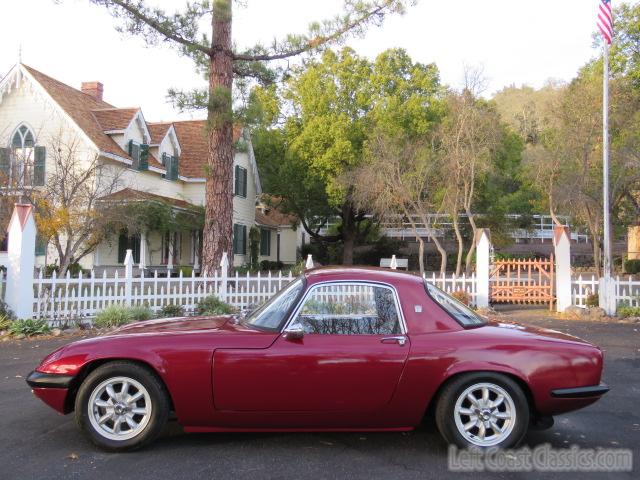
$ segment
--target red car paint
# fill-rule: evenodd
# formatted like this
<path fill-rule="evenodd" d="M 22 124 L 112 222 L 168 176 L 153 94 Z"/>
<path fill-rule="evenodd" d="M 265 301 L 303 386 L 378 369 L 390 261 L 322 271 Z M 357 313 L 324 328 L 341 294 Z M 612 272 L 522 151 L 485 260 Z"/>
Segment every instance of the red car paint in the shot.
<path fill-rule="evenodd" d="M 348 281 L 380 282 L 390 285 L 397 291 L 407 328 L 407 344 L 382 343 L 379 335 L 306 335 L 299 340 L 288 339 L 281 333 L 257 330 L 235 322 L 231 316 L 155 320 L 129 325 L 104 336 L 71 343 L 46 357 L 35 371 L 80 377 L 97 362 L 120 359 L 142 362 L 155 370 L 167 386 L 179 421 L 187 431 L 332 430 L 408 430 L 419 424 L 427 408 L 443 383 L 456 374 L 479 371 L 501 372 L 516 378 L 527 392 L 534 412 L 542 416 L 554 415 L 583 407 L 597 400 L 599 395 L 583 398 L 557 398 L 550 395 L 553 389 L 594 386 L 600 383 L 603 365 L 602 350 L 580 339 L 554 331 L 493 322 L 476 328 L 464 328 L 429 296 L 420 277 L 388 270 L 357 268 L 323 268 L 304 273 L 306 290 L 319 282 Z M 46 403 L 63 414 L 73 409 L 73 388 L 36 388 L 33 392 Z"/>

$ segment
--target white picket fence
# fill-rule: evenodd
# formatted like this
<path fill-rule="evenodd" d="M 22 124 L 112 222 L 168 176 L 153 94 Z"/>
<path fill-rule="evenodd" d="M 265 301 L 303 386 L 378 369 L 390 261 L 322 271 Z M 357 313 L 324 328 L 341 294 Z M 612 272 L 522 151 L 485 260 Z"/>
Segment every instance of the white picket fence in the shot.
<path fill-rule="evenodd" d="M 432 273 L 432 275 L 425 275 L 424 277 L 426 281 L 434 285 L 449 294 L 462 291 L 466 292 L 469 296 L 470 300 L 469 303 L 474 306 L 477 304 L 477 284 L 475 272 L 469 276 L 464 275 L 458 276 L 454 273 L 446 275 Z"/>
<path fill-rule="evenodd" d="M 41 272 L 34 281 L 33 317 L 57 321 L 90 317 L 113 304 L 132 306 L 144 305 L 157 312 L 167 305 L 180 305 L 188 315 L 194 312 L 199 301 L 210 295 L 215 295 L 222 300 L 241 310 L 260 305 L 293 279 L 291 274 L 267 274 L 227 276 L 218 271 L 210 277 L 183 276 L 181 271 L 177 277 L 160 277 L 157 271 L 151 276 L 130 277 L 119 275 L 107 276 L 106 272 L 100 277 L 92 272 L 88 277 L 80 273 L 76 278 L 69 274 L 61 278 L 54 274 L 49 278 L 45 278 Z"/>
<path fill-rule="evenodd" d="M 640 306 L 640 280 L 634 279 L 631 275 L 626 278 L 618 276 L 614 278 L 615 288 L 616 305 L 625 304 L 631 306 Z M 586 300 L 589 295 L 598 294 L 599 290 L 599 278 L 594 275 L 584 277 L 581 275 L 572 279 L 572 304 L 576 306 L 586 307 Z"/>

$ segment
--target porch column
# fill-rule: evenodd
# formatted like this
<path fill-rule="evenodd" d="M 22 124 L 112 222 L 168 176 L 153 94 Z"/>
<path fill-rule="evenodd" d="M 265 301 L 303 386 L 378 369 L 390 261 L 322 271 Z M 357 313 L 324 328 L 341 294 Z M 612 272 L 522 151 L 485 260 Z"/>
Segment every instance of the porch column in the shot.
<path fill-rule="evenodd" d="M 557 312 L 563 312 L 572 304 L 571 287 L 570 241 L 570 232 L 568 226 L 555 226 L 553 239 L 554 241 L 556 274 L 555 279 L 556 301 L 556 308 Z"/>
<path fill-rule="evenodd" d="M 476 236 L 476 306 L 479 308 L 487 308 L 489 305 L 489 294 L 490 254 L 491 246 L 489 229 L 484 228 L 478 230 Z"/>
<path fill-rule="evenodd" d="M 147 232 L 143 231 L 140 235 L 140 256 L 139 267 L 141 270 L 147 268 Z"/>
<path fill-rule="evenodd" d="M 172 270 L 174 266 L 174 259 L 175 237 L 175 232 L 169 232 L 168 235 L 168 242 L 169 240 L 168 248 L 167 270 Z"/>
<path fill-rule="evenodd" d="M 193 269 L 197 271 L 200 267 L 200 259 L 199 232 L 200 231 L 196 230 L 192 232 L 192 239 L 194 252 L 194 256 Z"/>

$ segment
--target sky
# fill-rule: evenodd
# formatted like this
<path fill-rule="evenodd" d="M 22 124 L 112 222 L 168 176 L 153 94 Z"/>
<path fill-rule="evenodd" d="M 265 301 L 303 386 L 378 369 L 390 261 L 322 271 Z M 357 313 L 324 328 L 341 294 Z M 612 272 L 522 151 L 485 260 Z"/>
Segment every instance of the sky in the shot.
<path fill-rule="evenodd" d="M 584 63 L 598 55 L 592 44 L 598 0 L 420 0 L 402 16 L 389 17 L 381 27 L 372 27 L 364 38 L 350 40 L 348 44 L 361 54 L 371 58 L 387 48 L 398 47 L 406 49 L 415 61 L 437 64 L 443 83 L 455 87 L 461 84 L 464 65 L 481 67 L 487 80 L 487 96 L 509 85 L 541 87 L 548 79 L 570 80 Z M 20 49 L 23 63 L 76 88 L 84 81 L 101 81 L 104 85 L 104 100 L 118 107 L 141 107 L 147 121 L 166 121 L 176 119 L 202 118 L 203 112 L 177 112 L 167 100 L 166 93 L 170 87 L 188 89 L 204 85 L 204 80 L 195 73 L 192 62 L 167 45 L 149 48 L 138 38 L 119 33 L 114 28 L 117 23 L 103 7 L 90 4 L 88 0 L 0 0 L 0 75 L 5 75 L 18 60 Z M 333 16 L 340 11 L 342 0 L 244 0 L 234 10 L 233 40 L 240 47 L 269 42 L 291 32 L 302 33 L 311 21 Z M 181 7 L 186 0 L 147 0 L 151 3 L 172 12 Z"/>

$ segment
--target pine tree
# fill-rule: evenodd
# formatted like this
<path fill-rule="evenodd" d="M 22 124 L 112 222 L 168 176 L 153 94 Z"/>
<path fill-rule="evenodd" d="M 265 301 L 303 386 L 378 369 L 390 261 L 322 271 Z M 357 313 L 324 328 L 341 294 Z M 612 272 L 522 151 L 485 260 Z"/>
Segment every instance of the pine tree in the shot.
<path fill-rule="evenodd" d="M 207 121 L 208 155 L 206 172 L 205 219 L 203 239 L 202 266 L 204 275 L 210 273 L 219 265 L 223 252 L 232 252 L 232 228 L 233 122 L 232 90 L 234 78 L 253 78 L 263 82 L 274 80 L 273 71 L 266 66 L 270 61 L 281 60 L 307 53 L 314 53 L 330 45 L 340 43 L 350 35 L 362 35 L 368 26 L 381 24 L 386 16 L 393 13 L 402 13 L 406 3 L 415 3 L 408 0 L 345 0 L 343 12 L 334 18 L 311 24 L 306 35 L 287 35 L 282 41 L 274 41 L 270 46 L 256 45 L 244 51 L 235 51 L 232 40 L 232 0 L 208 0 L 190 1 L 181 12 L 169 15 L 162 9 L 149 6 L 144 0 L 89 0 L 93 3 L 105 6 L 119 22 L 118 30 L 140 36 L 150 45 L 167 42 L 194 60 L 199 70 L 207 73 L 208 87 L 204 90 L 185 92 L 170 92 L 176 104 L 182 108 L 194 108 L 206 106 L 208 112 Z M 206 32 L 202 32 L 200 26 L 205 18 L 210 20 Z"/>

